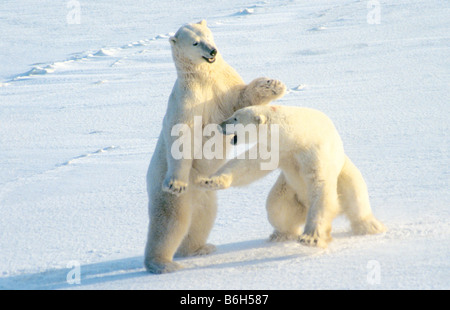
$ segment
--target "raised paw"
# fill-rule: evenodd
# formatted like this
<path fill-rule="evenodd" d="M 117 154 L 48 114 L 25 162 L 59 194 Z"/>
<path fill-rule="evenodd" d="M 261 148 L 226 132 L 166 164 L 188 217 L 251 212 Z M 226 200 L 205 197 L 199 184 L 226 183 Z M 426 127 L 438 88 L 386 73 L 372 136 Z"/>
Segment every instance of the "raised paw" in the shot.
<path fill-rule="evenodd" d="M 275 96 L 276 97 L 283 95 L 285 94 L 286 88 L 285 84 L 278 80 L 272 79 L 262 78 L 258 80 L 257 79 L 257 83 L 256 87 L 258 87 L 262 95 L 269 97 Z"/>
<path fill-rule="evenodd" d="M 231 184 L 231 177 L 226 175 L 220 175 L 222 176 L 218 176 L 209 178 L 205 178 L 203 177 L 198 179 L 197 184 L 202 187 L 211 190 L 219 190 L 228 188 Z"/>
<path fill-rule="evenodd" d="M 175 180 L 171 178 L 167 178 L 164 182 L 162 188 L 163 191 L 173 194 L 178 196 L 184 193 L 187 189 L 188 184 L 186 182 Z"/>

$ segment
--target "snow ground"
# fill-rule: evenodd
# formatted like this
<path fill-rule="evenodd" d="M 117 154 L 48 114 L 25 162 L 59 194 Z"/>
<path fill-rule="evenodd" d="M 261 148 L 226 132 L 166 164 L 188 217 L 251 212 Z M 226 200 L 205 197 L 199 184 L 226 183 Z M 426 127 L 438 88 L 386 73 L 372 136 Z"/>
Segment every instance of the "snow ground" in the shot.
<path fill-rule="evenodd" d="M 281 1 L 113 1 L 80 1 L 80 24 L 67 24 L 68 2 L 3 0 L 0 6 L 0 26 L 2 30 L 0 72 L 0 289 L 450 289 L 449 154 L 449 99 L 450 5 L 443 1 L 357 1 L 353 0 Z M 168 97 L 176 77 L 167 36 L 186 22 L 194 22 L 206 18 L 225 59 L 248 81 L 261 75 L 283 80 L 291 90 L 278 104 L 317 107 L 332 118 L 341 134 L 348 154 L 366 177 L 374 213 L 390 229 L 385 235 L 353 236 L 345 219 L 336 219 L 333 229 L 333 241 L 326 250 L 308 248 L 294 242 L 272 244 L 265 241 L 272 231 L 265 214 L 265 199 L 278 174 L 272 174 L 248 187 L 220 192 L 218 218 L 209 240 L 219 248 L 210 256 L 176 259 L 187 268 L 174 274 L 152 275 L 145 272 L 142 263 L 148 221 L 145 175 L 160 129 Z M 80 264 L 81 284 L 70 284 L 65 280 L 74 260 Z M 367 23 L 377 6 L 380 10 L 379 24 Z"/>

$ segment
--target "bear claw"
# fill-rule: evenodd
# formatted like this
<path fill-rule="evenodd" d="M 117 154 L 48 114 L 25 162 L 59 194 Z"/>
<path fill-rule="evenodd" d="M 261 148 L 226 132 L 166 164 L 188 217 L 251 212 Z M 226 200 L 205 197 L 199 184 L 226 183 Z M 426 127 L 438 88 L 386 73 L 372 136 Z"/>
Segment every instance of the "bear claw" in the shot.
<path fill-rule="evenodd" d="M 183 266 L 175 262 L 164 262 L 145 261 L 144 264 L 146 269 L 149 273 L 158 274 L 171 273 L 183 268 Z"/>
<path fill-rule="evenodd" d="M 275 230 L 269 237 L 268 241 L 271 242 L 282 242 L 294 240 L 298 239 L 298 235 L 287 233 L 283 233 Z"/>
<path fill-rule="evenodd" d="M 229 186 L 228 182 L 224 182 L 219 178 L 221 177 L 215 177 L 211 178 L 199 178 L 197 182 L 197 184 L 201 186 L 202 187 L 212 190 L 219 190 L 228 188 Z"/>
<path fill-rule="evenodd" d="M 216 247 L 214 245 L 210 244 L 206 244 L 202 246 L 193 253 L 193 255 L 197 255 L 201 256 L 203 255 L 207 255 L 216 251 Z"/>
<path fill-rule="evenodd" d="M 306 235 L 308 234 L 304 234 L 300 236 L 298 240 L 301 244 L 308 246 L 318 247 L 322 248 L 326 248 L 327 246 L 327 242 L 324 240 L 316 236 Z"/>
<path fill-rule="evenodd" d="M 180 181 L 178 181 L 171 179 L 169 181 L 165 181 L 162 188 L 163 191 L 173 194 L 178 196 L 182 194 L 186 191 L 187 187 L 187 183 Z"/>

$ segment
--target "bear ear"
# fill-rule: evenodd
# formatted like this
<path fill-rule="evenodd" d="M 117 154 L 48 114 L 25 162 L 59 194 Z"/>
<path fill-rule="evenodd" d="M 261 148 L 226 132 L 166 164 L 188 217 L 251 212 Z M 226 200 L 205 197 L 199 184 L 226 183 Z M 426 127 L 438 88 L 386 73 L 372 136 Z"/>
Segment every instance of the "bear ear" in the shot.
<path fill-rule="evenodd" d="M 255 118 L 256 123 L 261 124 L 265 124 L 267 120 L 266 116 L 262 115 L 256 115 Z"/>
<path fill-rule="evenodd" d="M 171 36 L 169 39 L 169 41 L 173 46 L 175 44 L 177 40 L 175 36 Z"/>
<path fill-rule="evenodd" d="M 206 27 L 207 25 L 207 24 L 206 20 L 202 20 L 196 24 L 199 24 Z"/>

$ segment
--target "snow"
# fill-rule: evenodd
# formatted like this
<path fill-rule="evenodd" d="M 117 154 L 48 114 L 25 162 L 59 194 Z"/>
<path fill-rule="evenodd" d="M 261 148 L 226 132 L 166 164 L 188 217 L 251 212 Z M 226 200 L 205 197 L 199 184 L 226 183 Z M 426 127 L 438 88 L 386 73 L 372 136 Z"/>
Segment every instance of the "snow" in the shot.
<path fill-rule="evenodd" d="M 68 24 L 69 2 L 3 0 L 0 6 L 0 26 L 2 30 L 0 72 L 0 289 L 450 289 L 449 132 L 450 39 L 450 5 L 444 1 L 358 1 L 352 0 L 280 1 L 133 1 L 80 1 L 80 24 Z M 217 245 L 217 252 L 207 256 L 176 259 L 186 268 L 173 274 L 152 275 L 145 272 L 142 262 L 148 223 L 145 175 L 161 126 L 168 97 L 176 77 L 167 38 L 183 24 L 207 19 L 223 57 L 248 81 L 261 75 L 281 79 L 291 89 L 277 104 L 313 107 L 324 112 L 333 119 L 344 141 L 346 152 L 366 178 L 374 214 L 389 228 L 385 234 L 369 236 L 352 236 L 347 220 L 340 218 L 334 221 L 332 241 L 327 249 L 308 248 L 295 242 L 270 243 L 266 241 L 272 230 L 265 213 L 265 199 L 278 174 L 274 173 L 248 187 L 223 191 L 219 195 L 219 212 L 208 242 Z M 74 261 L 79 263 L 80 284 L 72 284 L 66 280 Z"/>

